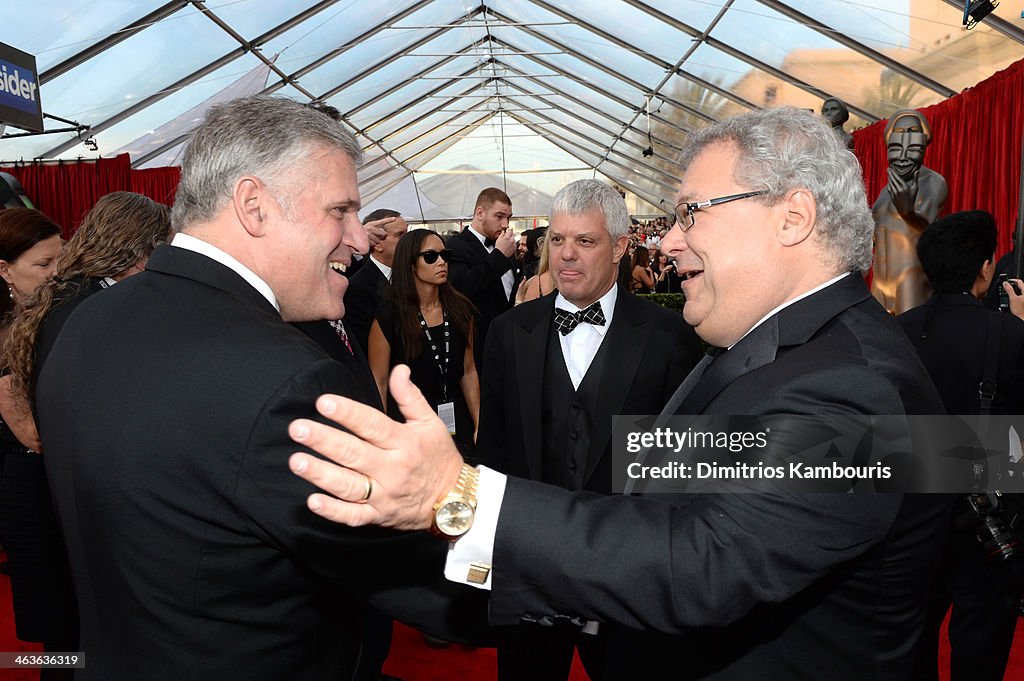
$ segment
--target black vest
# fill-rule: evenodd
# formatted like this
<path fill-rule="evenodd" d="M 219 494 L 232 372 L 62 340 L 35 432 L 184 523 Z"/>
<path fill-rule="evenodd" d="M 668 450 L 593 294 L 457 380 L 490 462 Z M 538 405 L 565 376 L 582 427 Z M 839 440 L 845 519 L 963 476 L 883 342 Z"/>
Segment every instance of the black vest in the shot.
<path fill-rule="evenodd" d="M 585 476 L 591 451 L 591 439 L 602 374 L 604 370 L 609 343 L 603 341 L 578 390 L 574 390 L 563 356 L 557 329 L 553 327 L 549 336 L 543 377 L 542 410 L 543 457 L 542 478 L 544 482 L 572 490 L 584 489 Z M 599 471 L 595 471 L 586 489 L 606 494 L 610 493 L 610 462 L 602 460 L 602 465 L 608 469 L 608 476 L 602 476 Z M 608 480 L 597 489 L 593 483 L 601 480 Z M 610 418 L 610 414 L 602 414 L 596 418 Z M 603 452 L 593 452 L 592 456 L 599 457 Z"/>

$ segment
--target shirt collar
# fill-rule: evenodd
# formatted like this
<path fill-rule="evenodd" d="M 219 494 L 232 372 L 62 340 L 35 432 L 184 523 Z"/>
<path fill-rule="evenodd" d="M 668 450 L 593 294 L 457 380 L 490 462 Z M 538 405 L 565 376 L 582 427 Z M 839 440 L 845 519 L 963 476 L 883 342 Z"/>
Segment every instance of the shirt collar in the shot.
<path fill-rule="evenodd" d="M 371 254 L 370 259 L 384 275 L 387 280 L 390 281 L 392 273 L 392 268 L 384 264 Z"/>
<path fill-rule="evenodd" d="M 469 225 L 468 229 L 481 243 L 486 248 L 494 248 L 492 247 L 488 247 L 486 243 L 487 237 L 479 232 L 475 230 L 476 229 Z"/>
<path fill-rule="evenodd" d="M 202 254 L 229 268 L 238 274 L 262 295 L 280 312 L 280 308 L 272 290 L 266 282 L 236 259 L 224 251 L 207 242 L 186 233 L 178 232 L 174 236 L 171 242 L 172 246 Z"/>

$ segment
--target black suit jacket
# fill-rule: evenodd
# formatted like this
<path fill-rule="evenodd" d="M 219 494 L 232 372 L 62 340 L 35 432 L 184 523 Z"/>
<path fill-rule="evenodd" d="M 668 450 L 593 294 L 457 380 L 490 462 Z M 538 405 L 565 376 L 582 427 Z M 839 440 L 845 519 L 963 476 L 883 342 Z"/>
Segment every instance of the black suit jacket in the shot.
<path fill-rule="evenodd" d="M 355 377 L 363 394 L 367 399 L 366 403 L 379 409 L 383 408 L 381 404 L 375 380 L 369 367 L 366 355 L 358 343 L 353 338 L 347 324 L 344 325 L 349 337 L 350 353 L 331 322 L 326 320 L 311 321 L 293 323 L 293 325 L 315 342 L 326 352 L 328 356 L 344 365 Z"/>
<path fill-rule="evenodd" d="M 570 493 L 533 482 L 509 477 L 495 541 L 491 620 L 497 624 L 513 624 L 526 614 L 534 618 L 576 616 L 688 636 L 652 635 L 661 642 L 657 649 L 679 678 L 763 680 L 804 679 L 854 680 L 909 679 L 915 645 L 923 623 L 929 580 L 941 543 L 950 500 L 940 495 L 856 494 L 717 494 L 596 497 Z M 903 332 L 870 295 L 861 278 L 854 275 L 780 311 L 715 360 L 682 403 L 679 414 L 889 414 L 942 413 L 941 401 Z"/>
<path fill-rule="evenodd" d="M 345 308 L 344 323 L 351 337 L 355 337 L 364 351 L 368 351 L 368 339 L 369 331 L 378 309 L 385 298 L 389 282 L 380 269 L 373 262 L 369 262 L 350 278 L 349 285 L 344 298 Z"/>
<path fill-rule="evenodd" d="M 417 581 L 440 574 L 445 547 L 424 533 L 400 536 L 385 531 L 347 529 L 311 514 L 304 502 L 313 488 L 289 472 L 287 458 L 299 447 L 287 437 L 287 424 L 296 417 L 312 417 L 316 396 L 330 392 L 367 400 L 354 374 L 281 318 L 271 304 L 237 274 L 205 256 L 172 246 L 159 246 L 143 272 L 89 298 L 69 317 L 39 376 L 37 402 L 48 475 L 67 542 L 81 611 L 81 649 L 88 652 L 89 664 L 75 678 L 109 681 L 151 679 L 295 679 L 336 681 L 352 674 L 361 638 L 361 597 L 424 626 L 445 620 L 438 594 L 413 587 Z"/>
<path fill-rule="evenodd" d="M 972 296 L 960 294 L 934 295 L 926 304 L 910 310 L 896 317 L 919 353 L 935 384 L 949 414 L 978 414 L 980 409 L 979 385 L 983 372 L 990 318 L 1001 315 L 1001 331 L 998 346 L 998 369 L 996 375 L 996 394 L 991 408 L 994 414 L 1024 414 L 1024 322 L 1013 315 L 990 310 Z M 921 337 L 927 324 L 927 338 Z"/>
<path fill-rule="evenodd" d="M 477 364 L 480 368 L 482 356 L 482 343 L 486 336 L 490 321 L 514 306 L 515 294 L 521 279 L 514 260 L 496 249 L 489 252 L 468 227 L 461 232 L 449 238 L 445 246 L 453 251 L 449 267 L 449 279 L 454 287 L 470 299 L 479 312 Z M 516 276 L 510 297 L 505 295 L 502 276 L 511 269 Z"/>
<path fill-rule="evenodd" d="M 682 380 L 702 356 L 701 344 L 692 328 L 683 321 L 682 316 L 633 295 L 620 286 L 612 320 L 602 345 L 607 344 L 610 350 L 598 390 L 599 395 L 583 488 L 610 494 L 612 414 L 657 414 Z M 562 356 L 547 358 L 556 293 L 522 304 L 493 321 L 485 346 L 478 448 L 487 458 L 483 463 L 514 476 L 541 480 L 543 444 L 541 431 L 543 374 L 547 361 L 563 362 Z"/>

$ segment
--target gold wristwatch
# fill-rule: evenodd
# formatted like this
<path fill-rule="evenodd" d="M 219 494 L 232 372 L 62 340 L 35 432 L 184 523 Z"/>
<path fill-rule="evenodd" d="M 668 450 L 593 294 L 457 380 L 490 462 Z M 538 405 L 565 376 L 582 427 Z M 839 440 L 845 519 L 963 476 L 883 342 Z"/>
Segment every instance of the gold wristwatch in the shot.
<path fill-rule="evenodd" d="M 435 535 L 455 542 L 470 529 L 473 523 L 477 504 L 477 488 L 479 473 L 477 469 L 467 464 L 463 464 L 456 486 L 441 498 L 433 507 L 434 513 L 429 531 Z"/>

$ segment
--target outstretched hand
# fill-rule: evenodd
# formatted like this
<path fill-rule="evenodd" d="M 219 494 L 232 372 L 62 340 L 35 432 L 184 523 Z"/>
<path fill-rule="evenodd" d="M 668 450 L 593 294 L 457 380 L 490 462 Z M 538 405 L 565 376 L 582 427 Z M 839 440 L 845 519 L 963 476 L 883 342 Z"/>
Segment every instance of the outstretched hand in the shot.
<path fill-rule="evenodd" d="M 378 410 L 353 400 L 335 395 L 322 395 L 316 402 L 317 411 L 350 431 L 346 432 L 311 420 L 297 419 L 288 426 L 292 439 L 326 457 L 329 461 L 304 453 L 294 453 L 289 460 L 290 469 L 296 474 L 328 493 L 312 493 L 306 503 L 312 511 L 332 521 L 352 526 L 375 525 L 406 530 L 429 528 L 435 502 L 456 485 L 463 462 L 446 427 L 410 380 L 408 367 L 399 364 L 392 372 L 389 383 L 390 393 L 407 421 L 401 425 Z M 369 498 L 363 501 L 369 489 Z"/>

